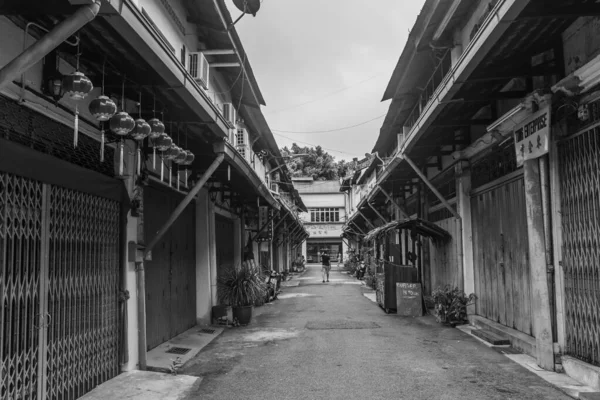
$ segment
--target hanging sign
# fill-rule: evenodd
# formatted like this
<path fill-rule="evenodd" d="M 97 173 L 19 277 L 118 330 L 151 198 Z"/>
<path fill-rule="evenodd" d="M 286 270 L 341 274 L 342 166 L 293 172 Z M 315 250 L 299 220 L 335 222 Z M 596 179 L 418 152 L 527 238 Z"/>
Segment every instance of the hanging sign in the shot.
<path fill-rule="evenodd" d="M 267 206 L 259 206 L 258 221 L 258 229 L 261 229 L 269 220 L 272 215 L 272 209 Z M 272 240 L 272 220 L 267 227 L 260 233 L 256 239 L 257 242 L 270 241 Z"/>
<path fill-rule="evenodd" d="M 524 161 L 534 159 L 542 156 L 548 153 L 549 149 L 550 129 L 550 108 L 546 107 L 531 115 L 526 121 L 517 125 L 514 131 L 514 138 L 516 153 L 517 165 L 522 166 Z"/>

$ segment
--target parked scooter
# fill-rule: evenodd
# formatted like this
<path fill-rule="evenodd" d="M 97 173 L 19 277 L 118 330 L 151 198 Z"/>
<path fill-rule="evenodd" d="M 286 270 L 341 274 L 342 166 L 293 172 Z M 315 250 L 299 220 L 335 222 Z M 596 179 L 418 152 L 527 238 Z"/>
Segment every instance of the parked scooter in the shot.
<path fill-rule="evenodd" d="M 281 283 L 282 275 L 274 270 L 269 270 L 265 282 L 267 286 L 267 290 L 266 301 L 267 303 L 275 300 L 280 292 L 280 287 Z"/>
<path fill-rule="evenodd" d="M 356 278 L 360 280 L 363 279 L 364 276 L 366 272 L 366 265 L 364 261 L 360 261 L 359 267 L 356 270 Z"/>

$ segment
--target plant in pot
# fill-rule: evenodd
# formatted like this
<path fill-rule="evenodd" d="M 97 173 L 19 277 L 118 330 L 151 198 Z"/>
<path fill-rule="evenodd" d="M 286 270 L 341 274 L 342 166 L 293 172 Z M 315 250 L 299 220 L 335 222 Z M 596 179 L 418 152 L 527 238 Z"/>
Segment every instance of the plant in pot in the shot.
<path fill-rule="evenodd" d="M 242 266 L 242 267 L 233 268 L 233 267 L 226 269 L 218 280 L 219 294 L 220 303 L 232 305 L 233 318 L 238 321 L 240 325 L 246 325 L 251 322 L 253 306 L 264 298 L 266 289 L 264 280 L 257 269 Z"/>
<path fill-rule="evenodd" d="M 477 296 L 473 293 L 467 296 L 464 291 L 463 291 L 458 288 L 452 288 L 449 284 L 444 287 L 440 287 L 432 292 L 431 300 L 433 301 L 434 307 L 434 313 L 438 322 L 439 322 L 453 326 L 466 323 L 467 321 L 467 307 L 475 302 Z"/>

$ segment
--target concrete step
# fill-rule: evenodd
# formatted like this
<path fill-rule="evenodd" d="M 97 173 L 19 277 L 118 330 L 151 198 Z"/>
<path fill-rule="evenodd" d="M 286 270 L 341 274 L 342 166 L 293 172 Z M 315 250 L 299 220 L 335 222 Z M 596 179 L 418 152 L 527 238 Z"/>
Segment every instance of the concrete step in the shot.
<path fill-rule="evenodd" d="M 472 329 L 472 334 L 489 343 L 496 346 L 503 345 L 510 345 L 510 340 L 495 333 L 488 330 L 482 329 Z"/>

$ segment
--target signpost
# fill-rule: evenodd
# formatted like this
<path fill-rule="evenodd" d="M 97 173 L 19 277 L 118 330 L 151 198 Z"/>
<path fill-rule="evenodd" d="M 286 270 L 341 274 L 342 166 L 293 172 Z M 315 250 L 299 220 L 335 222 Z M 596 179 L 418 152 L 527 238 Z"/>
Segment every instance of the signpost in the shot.
<path fill-rule="evenodd" d="M 534 113 L 523 122 L 516 126 L 514 132 L 514 138 L 517 162 L 517 166 L 522 166 L 524 161 L 538 158 L 548 153 L 549 149 L 550 125 L 551 112 L 548 106 Z"/>
<path fill-rule="evenodd" d="M 423 315 L 422 296 L 422 292 L 421 283 L 408 283 L 396 282 L 397 315 L 419 317 Z"/>

